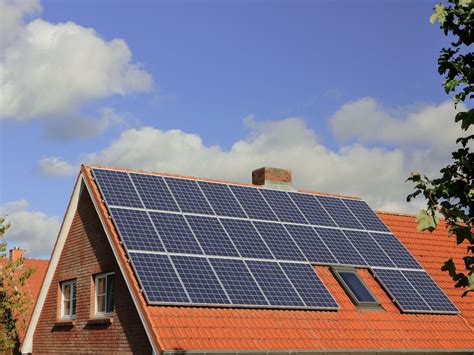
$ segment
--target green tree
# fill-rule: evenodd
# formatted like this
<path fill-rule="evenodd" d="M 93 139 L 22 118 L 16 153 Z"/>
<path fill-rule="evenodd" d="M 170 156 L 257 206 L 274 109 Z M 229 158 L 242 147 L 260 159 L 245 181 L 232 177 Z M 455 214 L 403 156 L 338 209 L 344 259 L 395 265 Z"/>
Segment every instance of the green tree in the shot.
<path fill-rule="evenodd" d="M 24 292 L 24 287 L 28 279 L 34 271 L 34 269 L 24 267 L 24 258 L 21 257 L 13 261 L 7 260 L 7 244 L 4 238 L 7 231 L 10 227 L 10 223 L 6 222 L 5 217 L 0 217 L 0 258 L 3 262 L 0 265 L 0 352 L 9 353 L 15 351 L 19 338 L 19 330 L 25 330 L 27 318 L 26 316 L 29 312 L 29 308 L 32 303 L 27 293 Z"/>
<path fill-rule="evenodd" d="M 413 173 L 408 180 L 414 183 L 414 192 L 407 197 L 408 202 L 418 196 L 423 196 L 426 200 L 427 206 L 417 218 L 419 229 L 433 231 L 437 226 L 439 221 L 437 215 L 441 215 L 445 220 L 449 235 L 456 237 L 457 244 L 466 243 L 467 249 L 462 263 L 465 270 L 457 270 L 454 260 L 450 259 L 442 266 L 442 270 L 447 271 L 455 282 L 455 286 L 464 289 L 463 296 L 474 290 L 474 235 L 474 154 L 472 150 L 474 139 L 472 128 L 474 124 L 474 110 L 470 106 L 474 97 L 474 54 L 469 50 L 474 40 L 474 0 L 449 0 L 436 6 L 430 19 L 432 23 L 438 22 L 440 27 L 451 42 L 447 48 L 442 48 L 438 61 L 438 73 L 444 76 L 443 86 L 447 94 L 452 94 L 455 107 L 459 109 L 458 103 L 462 102 L 466 104 L 467 109 L 458 111 L 454 119 L 460 126 L 463 132 L 456 142 L 457 150 L 453 152 L 450 164 L 440 170 L 440 176 L 432 179 L 419 173 Z"/>

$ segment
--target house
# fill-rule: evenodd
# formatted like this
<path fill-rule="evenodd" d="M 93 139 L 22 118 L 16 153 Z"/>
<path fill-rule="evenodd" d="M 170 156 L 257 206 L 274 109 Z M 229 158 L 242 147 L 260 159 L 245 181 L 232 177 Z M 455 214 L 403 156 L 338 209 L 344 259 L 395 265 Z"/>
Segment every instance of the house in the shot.
<path fill-rule="evenodd" d="M 26 313 L 21 315 L 23 317 L 17 326 L 19 337 L 19 343 L 21 343 L 24 337 L 26 329 L 23 326 L 23 319 L 27 325 L 40 290 L 41 286 L 48 264 L 48 260 L 26 258 L 25 256 L 23 266 L 26 269 L 33 269 L 34 271 L 23 288 L 23 290 L 31 302 Z M 15 261 L 24 256 L 25 251 L 19 248 L 14 248 L 9 251 L 8 260 L 5 258 L 0 258 L 0 267 L 4 266 L 9 261 Z M 0 321 L 0 327 L 3 326 L 1 319 Z"/>
<path fill-rule="evenodd" d="M 253 185 L 242 184 L 106 167 L 83 165 L 80 171 L 22 347 L 22 353 L 156 353 L 173 354 L 220 353 L 285 354 L 301 352 L 345 354 L 350 353 L 447 353 L 472 354 L 474 346 L 474 302 L 454 287 L 448 275 L 439 268 L 449 256 L 460 261 L 466 250 L 448 236 L 443 222 L 433 235 L 417 232 L 415 216 L 386 213 L 374 214 L 363 201 L 354 198 L 293 191 L 290 171 L 263 167 L 253 173 Z"/>

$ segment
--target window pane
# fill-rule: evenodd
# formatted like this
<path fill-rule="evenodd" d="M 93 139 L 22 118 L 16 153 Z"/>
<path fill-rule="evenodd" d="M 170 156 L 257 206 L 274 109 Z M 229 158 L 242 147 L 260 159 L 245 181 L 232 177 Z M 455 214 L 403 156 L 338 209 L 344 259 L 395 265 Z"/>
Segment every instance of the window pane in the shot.
<path fill-rule="evenodd" d="M 74 316 L 76 315 L 76 299 L 75 297 L 72 301 L 72 306 L 71 315 Z"/>
<path fill-rule="evenodd" d="M 96 281 L 97 283 L 97 295 L 105 295 L 105 291 L 106 283 L 105 277 L 101 276 L 103 277 L 98 277 Z"/>
<path fill-rule="evenodd" d="M 105 313 L 105 302 L 106 300 L 105 295 L 97 295 L 97 313 Z"/>
<path fill-rule="evenodd" d="M 106 312 L 109 313 L 113 312 L 114 306 L 114 276 L 113 274 L 107 276 L 107 301 Z"/>
<path fill-rule="evenodd" d="M 339 271 L 338 273 L 352 292 L 359 302 L 377 302 L 374 298 L 370 293 L 366 287 L 359 278 L 355 272 L 347 272 Z"/>
<path fill-rule="evenodd" d="M 64 299 L 63 306 L 63 316 L 69 316 L 70 314 L 70 303 L 69 299 Z"/>

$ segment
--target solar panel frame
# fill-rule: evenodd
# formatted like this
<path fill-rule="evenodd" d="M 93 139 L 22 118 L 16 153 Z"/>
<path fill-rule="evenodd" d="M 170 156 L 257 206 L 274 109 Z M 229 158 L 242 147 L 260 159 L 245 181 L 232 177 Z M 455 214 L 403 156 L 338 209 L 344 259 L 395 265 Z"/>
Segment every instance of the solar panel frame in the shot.
<path fill-rule="evenodd" d="M 246 214 L 239 202 L 227 184 L 207 182 L 208 181 L 198 181 L 198 184 L 210 205 L 218 216 L 222 216 L 242 218 L 247 218 Z M 219 198 L 215 199 L 217 195 Z"/>
<path fill-rule="evenodd" d="M 149 174 L 130 173 L 130 177 L 146 209 L 179 212 L 181 211 L 172 194 L 165 182 L 162 176 Z"/>
<path fill-rule="evenodd" d="M 313 196 L 318 200 L 331 217 L 340 228 L 344 228 L 364 230 L 365 229 L 362 225 L 342 201 L 342 199 L 334 197 L 319 195 Z"/>
<path fill-rule="evenodd" d="M 377 215 L 368 205 L 365 201 L 361 200 L 345 199 L 340 199 L 363 226 L 366 230 L 386 232 L 390 232 L 389 229 Z"/>
<path fill-rule="evenodd" d="M 170 177 L 164 177 L 164 180 L 180 208 L 182 212 L 210 215 L 216 215 L 200 188 L 197 182 L 194 180 Z"/>
<path fill-rule="evenodd" d="M 288 192 L 289 196 L 298 208 L 303 215 L 305 216 L 307 221 L 312 225 L 334 227 L 338 227 L 334 221 L 328 213 L 322 206 L 320 202 L 312 195 L 303 193 L 295 192 Z"/>
<path fill-rule="evenodd" d="M 299 210 L 299 209 L 293 201 L 288 195 L 287 191 L 283 191 L 268 189 L 259 189 L 259 191 L 270 207 L 279 219 L 280 221 L 285 222 L 293 223 L 308 224 L 308 222 L 303 214 Z"/>

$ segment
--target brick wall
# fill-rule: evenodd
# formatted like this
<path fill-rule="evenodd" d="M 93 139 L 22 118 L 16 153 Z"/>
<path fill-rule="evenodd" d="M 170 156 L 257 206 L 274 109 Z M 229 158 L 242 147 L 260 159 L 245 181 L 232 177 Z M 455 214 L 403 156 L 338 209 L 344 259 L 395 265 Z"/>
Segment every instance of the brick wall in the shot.
<path fill-rule="evenodd" d="M 84 190 L 79 202 L 78 210 L 75 216 L 46 299 L 33 339 L 33 353 L 121 353 L 150 354 L 152 350 L 144 329 L 110 246 L 87 190 Z M 93 316 L 94 304 L 93 275 L 97 273 L 115 271 L 115 311 L 113 315 L 111 324 L 94 324 L 90 321 Z M 72 325 L 66 326 L 58 324 L 60 299 L 60 281 L 76 278 L 77 286 L 77 298 L 76 319 Z"/>

